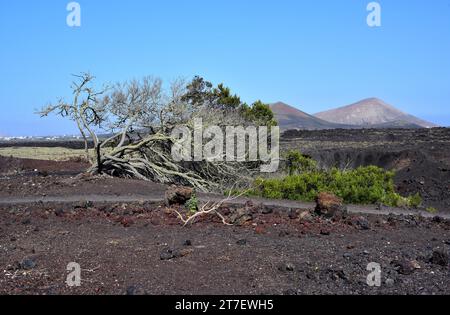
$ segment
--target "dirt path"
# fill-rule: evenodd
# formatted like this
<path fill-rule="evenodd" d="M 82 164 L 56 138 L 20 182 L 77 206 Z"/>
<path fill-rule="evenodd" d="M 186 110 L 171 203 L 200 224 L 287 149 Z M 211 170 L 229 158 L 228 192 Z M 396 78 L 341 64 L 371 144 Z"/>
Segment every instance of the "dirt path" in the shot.
<path fill-rule="evenodd" d="M 70 204 L 83 202 L 100 203 L 137 203 L 142 202 L 158 204 L 164 203 L 164 198 L 159 191 L 145 195 L 115 195 L 95 194 L 85 195 L 43 196 L 15 197 L 17 196 L 4 197 L 0 197 L 0 205 L 8 206 L 34 204 L 39 203 L 48 205 L 55 204 Z M 432 214 L 424 211 L 385 207 L 380 209 L 375 206 L 367 205 L 348 205 L 348 211 L 355 214 L 396 215 L 419 215 L 427 218 L 431 218 L 436 216 L 450 220 L 450 214 Z M 229 205 L 243 205 L 249 202 L 288 211 L 291 209 L 311 209 L 316 205 L 313 203 L 285 200 L 271 200 L 259 198 L 246 198 L 242 197 L 227 203 Z M 225 198 L 223 196 L 214 194 L 200 194 L 199 198 L 201 202 L 214 201 L 219 201 Z"/>

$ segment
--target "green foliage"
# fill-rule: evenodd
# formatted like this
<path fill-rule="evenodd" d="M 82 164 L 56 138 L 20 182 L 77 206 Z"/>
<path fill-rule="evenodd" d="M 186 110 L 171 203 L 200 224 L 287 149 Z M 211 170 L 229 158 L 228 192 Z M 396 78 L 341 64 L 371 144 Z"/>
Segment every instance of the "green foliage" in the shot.
<path fill-rule="evenodd" d="M 336 169 L 332 169 L 328 171 L 315 170 L 311 170 L 277 179 L 257 179 L 254 184 L 254 188 L 250 194 L 273 199 L 284 199 L 308 201 L 313 201 L 319 192 L 330 192 L 342 198 L 346 203 L 361 204 L 373 204 L 381 202 L 386 205 L 393 206 L 401 206 L 416 207 L 421 203 L 421 199 L 418 194 L 410 197 L 403 197 L 396 193 L 393 180 L 394 173 L 386 171 L 376 166 L 370 166 L 366 167 L 362 167 L 352 170 L 343 171 Z M 293 156 L 298 157 L 295 153 Z"/>
<path fill-rule="evenodd" d="M 240 97 L 236 95 L 232 95 L 231 92 L 230 88 L 226 87 L 222 84 L 219 84 L 218 87 L 213 89 L 212 93 L 214 97 L 216 100 L 216 105 L 217 107 L 221 107 L 223 109 L 236 109 L 240 107 L 241 106 L 241 102 Z"/>
<path fill-rule="evenodd" d="M 234 110 L 239 111 L 250 122 L 256 125 L 265 126 L 276 126 L 277 122 L 269 105 L 265 104 L 260 101 L 256 101 L 250 106 L 242 102 L 239 96 L 235 94 L 232 94 L 231 90 L 222 83 L 214 87 L 212 83 L 198 76 L 196 76 L 186 87 L 186 93 L 183 95 L 182 100 L 194 107 L 206 104 L 212 108 L 227 110 Z"/>
<path fill-rule="evenodd" d="M 264 126 L 277 126 L 278 124 L 272 111 L 269 105 L 262 102 L 259 100 L 252 104 L 252 106 L 248 106 L 247 104 L 242 104 L 242 110 L 244 115 L 248 120 L 253 122 L 257 125 Z"/>
<path fill-rule="evenodd" d="M 285 172 L 291 175 L 299 174 L 305 172 L 311 172 L 317 170 L 317 162 L 314 160 L 304 155 L 299 151 L 295 150 L 289 150 L 285 155 L 285 162 L 286 160 L 285 168 Z"/>
<path fill-rule="evenodd" d="M 186 202 L 186 206 L 188 210 L 190 215 L 191 215 L 195 214 L 198 210 L 198 206 L 199 202 L 197 197 L 195 193 L 194 193 L 190 199 Z"/>
<path fill-rule="evenodd" d="M 431 214 L 436 214 L 438 211 L 436 208 L 432 207 L 429 207 L 425 210 Z"/>

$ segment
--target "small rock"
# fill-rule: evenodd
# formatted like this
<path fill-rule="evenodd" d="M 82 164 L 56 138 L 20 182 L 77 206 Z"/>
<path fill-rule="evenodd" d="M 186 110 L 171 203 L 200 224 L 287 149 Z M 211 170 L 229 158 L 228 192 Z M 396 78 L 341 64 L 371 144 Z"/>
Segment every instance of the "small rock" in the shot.
<path fill-rule="evenodd" d="M 171 186 L 166 190 L 165 195 L 166 206 L 177 205 L 184 205 L 193 195 L 194 191 L 192 188 L 188 187 Z"/>
<path fill-rule="evenodd" d="M 347 259 L 351 259 L 352 257 L 353 256 L 349 253 L 345 253 L 344 252 L 343 257 Z"/>
<path fill-rule="evenodd" d="M 160 259 L 163 260 L 170 260 L 174 258 L 175 258 L 175 257 L 172 250 L 170 249 L 167 249 L 163 250 L 160 254 Z"/>
<path fill-rule="evenodd" d="M 55 208 L 54 212 L 56 216 L 60 217 L 64 215 L 64 210 L 60 208 L 56 209 Z"/>
<path fill-rule="evenodd" d="M 330 230 L 326 229 L 321 229 L 320 234 L 326 236 L 330 235 L 331 234 Z"/>
<path fill-rule="evenodd" d="M 27 218 L 21 221 L 23 222 L 20 222 L 24 225 L 28 225 L 31 224 L 31 219 Z"/>
<path fill-rule="evenodd" d="M 278 267 L 279 272 L 280 271 L 287 272 L 291 272 L 295 270 L 295 266 L 291 263 L 288 263 L 284 264 Z"/>
<path fill-rule="evenodd" d="M 310 222 L 314 219 L 310 211 L 304 211 L 300 213 L 299 218 L 300 221 Z"/>
<path fill-rule="evenodd" d="M 246 239 L 243 239 L 239 240 L 235 243 L 238 245 L 243 246 L 247 244 L 247 240 Z"/>
<path fill-rule="evenodd" d="M 394 269 L 399 273 L 405 275 L 411 275 L 415 270 L 415 264 L 410 261 L 403 259 L 401 260 L 396 260 L 390 263 L 394 266 Z"/>
<path fill-rule="evenodd" d="M 192 241 L 191 240 L 187 240 L 182 244 L 185 246 L 192 246 Z"/>
<path fill-rule="evenodd" d="M 433 252 L 432 256 L 430 260 L 431 263 L 442 266 L 447 266 L 449 263 L 449 254 L 445 251 L 442 249 L 434 249 Z"/>
<path fill-rule="evenodd" d="M 28 258 L 24 258 L 19 264 L 21 269 L 28 270 L 34 269 L 35 268 L 37 264 L 36 263 L 33 259 Z"/>
<path fill-rule="evenodd" d="M 334 218 L 338 219 L 346 215 L 347 209 L 343 204 L 343 200 L 333 194 L 324 192 L 319 194 L 316 198 L 316 205 L 315 212 L 319 215 L 329 219 Z"/>
<path fill-rule="evenodd" d="M 368 220 L 364 217 L 362 216 L 360 216 L 353 219 L 352 222 L 354 226 L 361 230 L 368 230 L 370 229 L 370 225 Z"/>
<path fill-rule="evenodd" d="M 230 219 L 229 219 L 232 224 L 238 225 L 242 225 L 247 222 L 252 220 L 254 218 L 253 217 L 250 210 L 247 208 L 239 208 L 231 214 Z"/>
<path fill-rule="evenodd" d="M 174 250 L 169 248 L 165 248 L 160 254 L 160 259 L 163 260 L 170 260 L 172 259 L 184 257 L 192 253 L 194 251 L 190 249 L 176 249 Z"/>
<path fill-rule="evenodd" d="M 264 208 L 263 206 L 262 213 L 262 214 L 266 214 L 265 215 L 273 213 L 273 209 L 267 206 L 265 206 Z"/>
<path fill-rule="evenodd" d="M 294 220 L 298 218 L 299 216 L 298 210 L 294 209 L 291 209 L 289 212 L 289 218 L 292 220 Z"/>
<path fill-rule="evenodd" d="M 124 217 L 121 221 L 120 223 L 125 227 L 129 227 L 134 224 L 133 218 L 132 220 L 130 217 Z"/>
<path fill-rule="evenodd" d="M 386 279 L 385 283 L 387 287 L 393 287 L 395 285 L 395 281 L 393 279 L 389 278 L 387 279 Z"/>
<path fill-rule="evenodd" d="M 126 295 L 132 296 L 137 295 L 146 295 L 147 293 L 147 292 L 138 287 L 134 286 L 131 286 L 127 287 L 126 291 Z"/>
<path fill-rule="evenodd" d="M 265 228 L 263 226 L 259 225 L 255 228 L 255 233 L 260 235 L 265 233 Z"/>

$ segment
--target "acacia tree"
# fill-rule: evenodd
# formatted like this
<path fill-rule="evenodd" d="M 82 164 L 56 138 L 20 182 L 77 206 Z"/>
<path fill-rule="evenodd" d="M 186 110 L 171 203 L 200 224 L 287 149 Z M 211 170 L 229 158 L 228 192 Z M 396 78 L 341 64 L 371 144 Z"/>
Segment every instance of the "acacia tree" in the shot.
<path fill-rule="evenodd" d="M 55 106 L 51 105 L 41 110 L 41 115 L 45 116 L 52 112 L 56 112 L 64 117 L 68 117 L 76 122 L 85 142 L 87 156 L 88 154 L 88 135 L 94 142 L 96 156 L 88 158 L 93 162 L 88 171 L 92 173 L 104 173 L 114 176 L 130 177 L 161 182 L 189 185 L 205 191 L 232 183 L 236 183 L 252 173 L 252 166 L 244 163 L 237 163 L 210 161 L 188 161 L 178 162 L 173 159 L 171 150 L 177 139 L 172 139 L 171 132 L 178 125 L 192 126 L 195 118 L 202 118 L 205 127 L 209 125 L 219 126 L 252 124 L 250 114 L 255 108 L 258 113 L 262 104 L 258 103 L 258 108 L 248 106 L 241 102 L 239 97 L 231 94 L 230 90 L 222 85 L 215 88 L 212 84 L 199 77 L 195 77 L 191 82 L 187 83 L 183 80 L 177 80 L 171 83 L 168 89 L 164 89 L 162 79 L 149 77 L 116 84 L 109 89 L 105 89 L 95 92 L 91 85 L 93 77 L 84 73 L 79 78 L 81 83 L 74 83 L 74 100 L 72 105 L 61 101 Z M 112 136 L 100 140 L 96 133 L 97 129 Z M 258 115 L 260 121 L 263 116 Z"/>

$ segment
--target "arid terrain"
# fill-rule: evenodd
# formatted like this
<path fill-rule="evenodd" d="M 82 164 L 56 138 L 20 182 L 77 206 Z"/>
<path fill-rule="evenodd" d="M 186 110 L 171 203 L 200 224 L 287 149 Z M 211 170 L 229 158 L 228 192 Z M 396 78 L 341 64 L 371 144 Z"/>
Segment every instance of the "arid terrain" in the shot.
<path fill-rule="evenodd" d="M 373 164 L 398 170 L 396 181 L 400 192 L 422 192 L 426 204 L 440 209 L 437 215 L 414 209 L 391 209 L 379 206 L 348 206 L 349 213 L 329 220 L 314 213 L 314 204 L 242 198 L 224 205 L 219 211 L 234 226 L 225 226 L 217 216 L 204 216 L 191 226 L 183 227 L 175 212 L 183 209 L 164 204 L 165 186 L 144 181 L 81 175 L 87 164 L 75 157 L 68 161 L 47 161 L 0 156 L 0 293 L 7 294 L 316 294 L 450 294 L 450 274 L 448 253 L 450 248 L 449 193 L 449 150 L 450 132 L 446 129 L 424 130 L 290 132 L 283 138 L 283 148 L 295 147 L 316 158 L 324 166 L 355 166 Z M 79 263 L 82 269 L 82 286 L 73 288 L 66 286 L 67 266 L 71 262 Z M 381 287 L 371 287 L 365 282 L 370 272 L 366 267 L 372 262 L 381 264 Z M 222 199 L 219 195 L 200 194 L 201 201 Z"/>
<path fill-rule="evenodd" d="M 442 212 L 450 212 L 450 128 L 434 128 L 432 129 L 371 129 L 355 130 L 287 131 L 282 140 L 282 146 L 284 150 L 291 148 L 299 149 L 304 153 L 313 157 L 323 167 L 355 168 L 359 166 L 376 165 L 396 172 L 395 183 L 399 192 L 403 194 L 410 194 L 419 193 L 424 200 L 423 207 L 433 207 Z"/>

